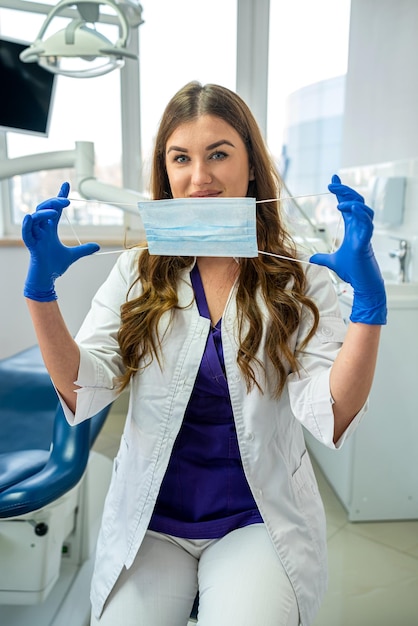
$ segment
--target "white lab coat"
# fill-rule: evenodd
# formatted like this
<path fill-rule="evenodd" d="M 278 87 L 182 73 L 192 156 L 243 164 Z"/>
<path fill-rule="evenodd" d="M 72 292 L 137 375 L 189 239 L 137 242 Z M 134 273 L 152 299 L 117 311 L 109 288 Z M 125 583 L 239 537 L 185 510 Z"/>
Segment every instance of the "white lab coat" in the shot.
<path fill-rule="evenodd" d="M 332 402 L 329 389 L 329 371 L 346 331 L 340 315 L 336 296 L 326 269 L 310 266 L 308 270 L 308 295 L 315 299 L 322 316 L 316 335 L 300 355 L 300 375 L 290 373 L 284 392 L 279 400 L 273 399 L 260 371 L 257 376 L 264 388 L 264 394 L 256 388 L 249 393 L 236 362 L 237 344 L 235 286 L 232 290 L 223 315 L 222 337 L 226 371 L 241 455 L 245 474 L 274 545 L 296 593 L 302 626 L 311 624 L 323 598 L 327 582 L 326 532 L 324 510 L 304 440 L 302 425 L 327 446 L 334 447 Z M 98 544 L 91 596 L 94 615 L 98 616 L 123 567 L 131 567 L 148 526 L 163 477 L 193 388 L 209 330 L 209 320 L 200 317 L 193 295 L 188 270 L 179 283 L 179 307 L 173 315 L 166 314 L 161 324 L 162 350 L 161 369 L 156 360 L 132 379 L 129 410 L 106 501 Z M 114 378 L 123 370 L 116 336 L 120 325 L 120 308 L 137 273 L 136 251 L 129 251 L 122 254 L 106 281 L 95 296 L 90 310 L 77 336 L 81 351 L 81 361 L 77 383 L 80 387 L 75 417 L 64 405 L 68 421 L 75 424 L 92 416 L 117 396 Z M 306 333 L 310 318 L 308 313 L 291 341 L 291 348 L 296 350 Z M 355 428 L 363 413 L 363 409 L 338 442 L 338 448 L 349 433 Z M 264 327 L 258 358 L 266 364 Z M 142 288 L 138 282 L 129 297 L 136 297 Z M 266 318 L 266 309 L 260 296 L 259 303 Z"/>

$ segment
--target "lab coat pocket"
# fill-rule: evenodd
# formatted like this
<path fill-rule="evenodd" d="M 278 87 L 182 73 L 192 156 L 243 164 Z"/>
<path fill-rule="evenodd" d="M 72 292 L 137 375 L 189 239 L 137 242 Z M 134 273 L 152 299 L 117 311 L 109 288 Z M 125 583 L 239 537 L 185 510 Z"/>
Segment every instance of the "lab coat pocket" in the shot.
<path fill-rule="evenodd" d="M 302 489 L 308 487 L 314 495 L 318 492 L 316 481 L 313 470 L 307 450 L 305 450 L 302 455 L 299 465 L 292 475 L 292 480 L 295 492 L 298 492 Z"/>
<path fill-rule="evenodd" d="M 108 536 L 114 524 L 115 519 L 118 514 L 125 487 L 126 480 L 128 451 L 128 444 L 124 436 L 122 436 L 120 447 L 113 463 L 113 469 L 110 484 L 106 498 L 102 523 L 102 535 L 103 541 Z"/>
<path fill-rule="evenodd" d="M 294 472 L 292 476 L 292 484 L 295 500 L 299 509 L 302 513 L 306 526 L 306 528 L 315 546 L 318 556 L 323 555 L 323 547 L 325 539 L 325 533 L 326 525 L 324 508 L 318 488 L 317 483 L 308 452 L 305 450 L 301 457 L 300 464 Z"/>

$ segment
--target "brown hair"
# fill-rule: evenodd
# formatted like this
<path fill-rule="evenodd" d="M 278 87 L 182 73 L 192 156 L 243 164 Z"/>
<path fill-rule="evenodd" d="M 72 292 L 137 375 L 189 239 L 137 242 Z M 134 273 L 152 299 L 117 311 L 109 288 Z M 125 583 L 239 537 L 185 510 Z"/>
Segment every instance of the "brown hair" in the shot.
<path fill-rule="evenodd" d="M 231 125 L 240 135 L 247 149 L 250 166 L 255 178 L 249 182 L 247 196 L 269 201 L 257 205 L 257 227 L 258 249 L 279 255 L 296 258 L 296 247 L 283 222 L 276 199 L 280 195 L 281 183 L 258 126 L 249 108 L 238 95 L 224 87 L 212 84 L 202 85 L 197 82 L 191 82 L 177 92 L 167 105 L 160 124 L 154 148 L 151 179 L 151 194 L 154 199 L 172 198 L 166 167 L 165 154 L 167 141 L 176 128 L 203 115 L 217 116 Z M 267 352 L 276 373 L 274 395 L 279 396 L 283 389 L 288 368 L 298 371 L 297 357 L 289 348 L 288 341 L 300 324 L 303 304 L 312 313 L 312 327 L 305 341 L 305 345 L 316 331 L 319 315 L 315 303 L 305 296 L 306 280 L 303 269 L 299 263 L 289 260 L 260 254 L 257 258 L 240 259 L 240 270 L 236 297 L 239 314 L 238 324 L 240 343 L 237 360 L 249 390 L 255 385 L 260 388 L 252 365 L 256 362 L 264 369 L 264 365 L 257 360 L 256 353 L 260 345 L 263 325 L 261 312 L 256 299 L 256 291 L 260 289 L 270 316 L 270 325 L 267 335 Z M 165 312 L 174 312 L 178 304 L 177 285 L 181 272 L 192 265 L 193 257 L 150 256 L 146 251 L 140 255 L 138 265 L 138 279 L 142 285 L 142 295 L 123 304 L 121 310 L 121 325 L 118 337 L 126 370 L 120 380 L 121 388 L 126 387 L 132 375 L 139 371 L 142 359 L 148 364 L 155 358 L 159 359 L 160 342 L 157 331 L 158 323 Z"/>

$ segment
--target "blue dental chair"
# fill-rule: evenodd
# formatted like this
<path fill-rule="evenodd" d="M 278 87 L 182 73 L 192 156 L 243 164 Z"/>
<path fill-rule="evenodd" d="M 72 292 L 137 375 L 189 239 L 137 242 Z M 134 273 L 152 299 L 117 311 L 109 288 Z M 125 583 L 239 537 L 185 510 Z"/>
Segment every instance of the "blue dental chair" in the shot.
<path fill-rule="evenodd" d="M 70 426 L 67 422 L 37 345 L 0 361 L 0 623 L 15 626 L 30 623 L 34 626 L 43 626 L 69 624 L 83 626 L 88 623 L 89 607 L 88 593 L 96 540 L 105 496 L 111 475 L 111 461 L 91 449 L 109 413 L 110 405 L 91 419 L 76 426 Z"/>

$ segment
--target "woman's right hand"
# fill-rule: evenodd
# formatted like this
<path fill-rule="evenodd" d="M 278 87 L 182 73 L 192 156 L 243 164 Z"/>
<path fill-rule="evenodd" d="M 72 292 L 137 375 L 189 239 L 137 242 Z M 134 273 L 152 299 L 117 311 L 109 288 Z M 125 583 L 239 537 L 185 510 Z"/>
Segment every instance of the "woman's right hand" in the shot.
<path fill-rule="evenodd" d="M 58 225 L 63 209 L 69 205 L 68 195 L 70 187 L 66 181 L 61 187 L 57 197 L 45 201 L 37 207 L 35 213 L 26 215 L 22 224 L 22 238 L 30 253 L 30 262 L 24 289 L 24 294 L 27 298 L 41 302 L 49 302 L 57 299 L 55 288 L 55 280 L 65 272 L 72 263 L 85 256 L 92 254 L 101 248 L 97 243 L 88 243 L 72 247 L 64 246 L 58 237 Z"/>

